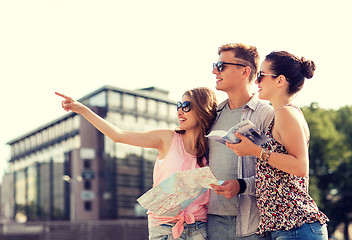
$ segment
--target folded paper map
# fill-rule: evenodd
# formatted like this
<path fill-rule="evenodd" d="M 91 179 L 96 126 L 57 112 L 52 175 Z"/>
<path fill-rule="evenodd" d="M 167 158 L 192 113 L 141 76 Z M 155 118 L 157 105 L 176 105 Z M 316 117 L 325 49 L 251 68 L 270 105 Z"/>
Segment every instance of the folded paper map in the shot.
<path fill-rule="evenodd" d="M 209 184 L 214 184 L 219 185 L 219 181 L 215 177 L 208 167 L 193 169 L 175 173 L 147 192 L 137 199 L 140 205 L 150 211 L 159 216 L 176 216 L 194 201 L 199 196 L 205 192 L 210 188 Z"/>

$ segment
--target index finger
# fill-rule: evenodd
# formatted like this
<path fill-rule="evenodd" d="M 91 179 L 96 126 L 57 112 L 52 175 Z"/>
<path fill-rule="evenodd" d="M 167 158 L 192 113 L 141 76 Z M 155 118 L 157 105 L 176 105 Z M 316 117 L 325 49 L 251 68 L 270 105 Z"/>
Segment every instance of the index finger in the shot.
<path fill-rule="evenodd" d="M 56 92 L 55 93 L 55 94 L 64 98 L 67 100 L 70 100 L 71 98 L 63 94 Z"/>

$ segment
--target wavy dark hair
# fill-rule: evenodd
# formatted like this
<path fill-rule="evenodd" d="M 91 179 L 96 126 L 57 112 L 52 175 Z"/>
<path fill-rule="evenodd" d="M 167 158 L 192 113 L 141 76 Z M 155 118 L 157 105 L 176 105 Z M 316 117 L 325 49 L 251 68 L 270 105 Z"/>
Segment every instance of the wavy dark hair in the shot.
<path fill-rule="evenodd" d="M 294 94 L 301 90 L 305 82 L 305 78 L 308 79 L 312 78 L 316 69 L 315 63 L 310 60 L 306 60 L 304 57 L 300 58 L 288 52 L 284 51 L 274 51 L 266 56 L 265 60 L 271 63 L 270 69 L 274 74 L 279 75 L 284 75 L 289 84 L 288 94 Z"/>
<path fill-rule="evenodd" d="M 199 87 L 186 91 L 182 96 L 188 96 L 190 100 L 193 112 L 194 110 L 197 116 L 198 116 L 199 126 L 196 130 L 195 136 L 197 153 L 196 153 L 198 165 L 202 167 L 204 166 L 202 159 L 206 154 L 208 150 L 208 142 L 205 136 L 207 134 L 214 122 L 216 117 L 216 111 L 217 103 L 216 96 L 214 92 L 208 88 L 204 87 Z M 185 130 L 174 130 L 177 132 L 182 134 L 185 133 Z"/>

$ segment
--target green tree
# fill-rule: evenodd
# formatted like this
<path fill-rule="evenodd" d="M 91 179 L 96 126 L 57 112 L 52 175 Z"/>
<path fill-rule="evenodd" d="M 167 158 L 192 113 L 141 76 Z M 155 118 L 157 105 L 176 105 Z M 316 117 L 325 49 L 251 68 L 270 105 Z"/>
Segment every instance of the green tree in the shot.
<path fill-rule="evenodd" d="M 335 220 L 340 223 L 344 223 L 344 235 L 346 240 L 350 239 L 349 236 L 348 227 L 352 221 L 352 106 L 347 106 L 341 108 L 336 112 L 334 120 L 337 130 L 343 135 L 341 152 L 342 160 L 339 166 L 335 172 L 332 179 L 333 183 L 336 187 L 336 199 L 335 208 L 333 214 Z"/>
<path fill-rule="evenodd" d="M 334 110 L 327 110 L 319 108 L 315 103 L 310 106 L 302 109 L 309 125 L 311 134 L 309 151 L 310 157 L 310 177 L 311 181 L 310 186 L 310 193 L 320 208 L 331 220 L 328 225 L 329 229 L 329 234 L 333 234 L 339 224 L 347 222 L 343 216 L 344 212 L 347 212 L 345 206 L 341 204 L 340 200 L 343 199 L 341 188 L 345 188 L 347 186 L 341 184 L 344 180 L 345 176 L 340 176 L 342 164 L 346 163 L 349 155 L 346 140 L 345 133 L 338 128 L 336 120 L 340 118 L 338 112 Z"/>

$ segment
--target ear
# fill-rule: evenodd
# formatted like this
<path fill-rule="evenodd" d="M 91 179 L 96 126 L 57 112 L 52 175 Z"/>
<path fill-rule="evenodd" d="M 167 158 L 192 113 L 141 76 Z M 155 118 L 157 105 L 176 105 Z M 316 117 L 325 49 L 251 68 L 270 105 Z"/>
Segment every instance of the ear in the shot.
<path fill-rule="evenodd" d="M 280 88 L 284 87 L 288 85 L 288 83 L 285 76 L 283 75 L 279 75 L 276 79 L 277 83 L 277 86 Z"/>
<path fill-rule="evenodd" d="M 245 78 L 249 78 L 251 71 L 251 70 L 249 66 L 248 66 L 246 67 L 245 67 L 242 73 L 242 76 Z"/>

